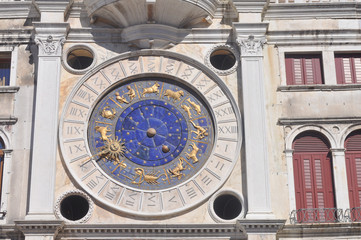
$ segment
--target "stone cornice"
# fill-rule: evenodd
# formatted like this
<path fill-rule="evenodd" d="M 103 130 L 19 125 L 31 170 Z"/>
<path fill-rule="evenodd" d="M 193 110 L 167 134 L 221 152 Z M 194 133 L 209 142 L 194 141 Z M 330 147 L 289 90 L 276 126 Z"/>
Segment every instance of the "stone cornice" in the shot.
<path fill-rule="evenodd" d="M 67 38 L 67 42 L 106 42 L 127 43 L 122 37 L 122 33 L 123 29 L 105 28 L 71 28 Z M 231 33 L 232 29 L 178 29 L 174 32 L 178 34 L 175 36 L 168 36 L 170 40 L 180 41 L 183 43 L 214 43 L 227 42 Z M 172 27 L 166 26 L 170 28 L 164 28 L 164 33 L 171 32 L 170 29 Z M 163 37 L 167 37 L 167 35 L 163 35 Z"/>
<path fill-rule="evenodd" d="M 13 29 L 9 30 L 0 30 L 0 43 L 5 44 L 11 44 L 28 43 L 32 41 L 32 29 Z M 0 8 L 1 10 L 1 6 L 0 4 Z"/>
<path fill-rule="evenodd" d="M 235 38 L 240 38 L 238 37 L 244 38 L 248 38 L 248 36 L 253 35 L 256 39 L 262 37 L 264 37 L 267 31 L 268 27 L 268 23 L 233 23 L 233 29 L 235 36 Z"/>
<path fill-rule="evenodd" d="M 73 0 L 54 0 L 50 1 L 42 0 L 33 0 L 34 3 L 37 8 L 38 8 L 39 12 L 64 12 L 64 15 L 66 15 L 68 10 L 72 4 L 73 2 Z"/>
<path fill-rule="evenodd" d="M 238 13 L 262 13 L 267 3 L 267 1 L 265 0 L 231 0 L 231 2 L 237 10 Z"/>
<path fill-rule="evenodd" d="M 346 238 L 351 236 L 355 236 L 359 237 L 361 230 L 361 223 L 323 223 L 318 224 L 305 224 L 285 225 L 284 227 L 277 235 L 278 238 L 307 238 L 309 237 L 315 239 L 322 237 L 326 239 L 334 238 L 335 237 L 339 237 Z"/>
<path fill-rule="evenodd" d="M 36 11 L 32 1 L 14 1 L 10 2 L 0 2 L 0 19 L 31 18 L 39 17 L 39 13 Z"/>
<path fill-rule="evenodd" d="M 285 31 L 269 31 L 267 35 L 267 42 L 270 44 L 274 44 L 279 46 L 300 45 L 309 45 L 338 44 L 342 45 L 347 44 L 347 45 L 354 44 L 361 44 L 360 29 L 353 29 L 345 30 L 341 29 L 339 30 L 307 30 Z"/>
<path fill-rule="evenodd" d="M 254 220 L 244 219 L 246 220 L 241 220 L 236 224 L 238 224 L 244 229 L 247 234 L 252 233 L 258 233 L 256 234 L 262 233 L 267 234 L 265 233 L 272 234 L 276 234 L 284 225 L 286 221 L 287 220 L 277 219 L 268 219 Z"/>
<path fill-rule="evenodd" d="M 361 117 L 327 117 L 325 118 L 279 118 L 278 120 L 278 124 L 281 125 L 295 125 L 314 124 L 345 124 L 360 123 L 361 121 Z"/>
<path fill-rule="evenodd" d="M 19 221 L 14 221 L 15 223 L 16 228 L 20 230 L 25 236 L 29 235 L 31 236 L 38 235 L 43 236 L 45 235 L 52 236 L 56 237 L 59 230 L 64 226 L 64 222 L 59 220 L 17 220 Z"/>
<path fill-rule="evenodd" d="M 334 18 L 361 18 L 360 12 L 361 2 L 347 2 L 343 1 L 341 2 L 335 2 L 313 3 L 292 3 L 270 4 L 265 12 L 264 18 L 265 20 L 288 19 L 296 20 L 299 19 L 311 19 Z"/>
<path fill-rule="evenodd" d="M 303 92 L 322 91 L 360 91 L 361 89 L 361 84 L 348 84 L 328 85 L 321 84 L 319 85 L 296 85 L 278 86 L 277 91 L 282 92 Z"/>
<path fill-rule="evenodd" d="M 65 240 L 68 239 L 74 239 L 74 237 L 81 238 L 111 239 L 116 238 L 134 238 L 136 237 L 140 239 L 167 239 L 180 238 L 184 239 L 205 238 L 215 238 L 219 237 L 233 239 L 246 239 L 246 236 L 238 224 L 174 224 L 176 225 L 168 224 L 167 225 L 161 224 L 126 224 L 122 225 L 108 224 L 68 224 L 60 231 L 58 236 Z"/>

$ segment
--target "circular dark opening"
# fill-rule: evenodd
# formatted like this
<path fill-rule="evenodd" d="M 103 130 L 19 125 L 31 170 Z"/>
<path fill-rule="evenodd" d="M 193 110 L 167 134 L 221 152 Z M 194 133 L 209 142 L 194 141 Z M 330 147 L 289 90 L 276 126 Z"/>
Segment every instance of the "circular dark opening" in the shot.
<path fill-rule="evenodd" d="M 228 50 L 222 49 L 221 49 L 213 52 L 210 57 L 210 61 L 213 67 L 214 67 L 219 70 L 227 70 L 233 67 L 236 62 L 236 59 L 233 53 Z"/>
<path fill-rule="evenodd" d="M 225 220 L 230 220 L 236 218 L 241 213 L 242 209 L 242 205 L 239 199 L 236 197 L 227 193 L 216 198 L 213 205 L 214 210 L 218 217 L 219 217 Z"/>
<path fill-rule="evenodd" d="M 69 220 L 74 221 L 78 220 L 84 217 L 88 212 L 89 208 L 89 204 L 87 200 L 83 197 L 78 195 L 72 195 L 63 199 L 60 205 L 60 207 L 61 215 L 65 218 Z"/>
<path fill-rule="evenodd" d="M 67 56 L 67 61 L 68 65 L 74 69 L 81 70 L 88 68 L 93 62 L 94 55 L 88 50 L 86 49 L 75 49 L 77 50 L 70 51 Z"/>

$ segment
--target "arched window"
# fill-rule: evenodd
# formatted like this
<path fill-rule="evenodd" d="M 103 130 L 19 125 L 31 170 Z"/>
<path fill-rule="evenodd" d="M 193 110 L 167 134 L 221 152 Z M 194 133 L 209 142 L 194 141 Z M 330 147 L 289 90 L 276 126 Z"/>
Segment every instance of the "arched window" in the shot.
<path fill-rule="evenodd" d="M 298 216 L 298 221 L 306 222 L 319 221 L 323 222 L 334 221 L 335 219 L 333 212 L 334 211 L 324 210 L 330 208 L 335 208 L 335 202 L 332 172 L 332 166 L 330 150 L 330 145 L 326 138 L 319 133 L 314 131 L 307 131 L 297 136 L 293 143 L 293 150 L 294 148 L 293 159 L 296 201 L 296 206 L 298 210 L 303 209 Z"/>
<path fill-rule="evenodd" d="M 347 175 L 348 183 L 348 187 L 350 204 L 350 208 L 361 207 L 361 129 L 353 132 L 346 138 L 345 143 L 345 151 L 346 149 L 345 155 Z"/>

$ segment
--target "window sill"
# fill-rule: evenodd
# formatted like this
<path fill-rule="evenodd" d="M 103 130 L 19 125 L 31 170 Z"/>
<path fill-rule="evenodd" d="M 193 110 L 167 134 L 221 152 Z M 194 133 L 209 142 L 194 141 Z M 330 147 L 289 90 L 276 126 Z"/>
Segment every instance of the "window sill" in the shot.
<path fill-rule="evenodd" d="M 0 86 L 0 93 L 15 93 L 19 91 L 20 87 L 18 86 Z"/>
<path fill-rule="evenodd" d="M 12 125 L 16 124 L 16 123 L 18 120 L 19 119 L 15 117 L 3 118 L 5 117 L 0 117 L 0 125 Z"/>
<path fill-rule="evenodd" d="M 350 91 L 361 90 L 361 84 L 347 84 L 331 85 L 327 85 L 321 84 L 323 85 L 297 85 L 279 86 L 276 91 L 283 92 L 301 92 L 320 91 Z"/>

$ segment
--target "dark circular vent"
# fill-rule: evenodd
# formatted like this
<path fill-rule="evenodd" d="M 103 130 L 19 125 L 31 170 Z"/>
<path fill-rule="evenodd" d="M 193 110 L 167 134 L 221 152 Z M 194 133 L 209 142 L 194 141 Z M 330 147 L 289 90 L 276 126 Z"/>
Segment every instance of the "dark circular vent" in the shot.
<path fill-rule="evenodd" d="M 89 204 L 87 200 L 83 197 L 78 195 L 72 195 L 67 197 L 66 197 L 61 201 L 60 208 L 61 215 L 65 218 L 72 221 L 76 221 L 81 219 L 86 216 L 89 210 Z"/>
<path fill-rule="evenodd" d="M 242 204 L 240 200 L 235 196 L 230 194 L 223 194 L 225 195 L 221 195 L 216 198 L 213 204 L 214 211 L 218 217 L 224 220 L 231 220 L 237 218 L 240 214 L 242 210 Z"/>
<path fill-rule="evenodd" d="M 234 66 L 236 62 L 236 58 L 232 52 L 226 49 L 220 49 L 213 51 L 211 55 L 210 56 L 210 61 L 213 67 L 219 70 L 226 70 L 230 69 Z"/>
<path fill-rule="evenodd" d="M 90 51 L 86 49 L 75 49 L 71 51 L 70 51 L 67 56 L 67 64 L 72 68 L 78 70 L 82 70 L 88 68 L 93 63 L 94 57 L 91 51 Z"/>

